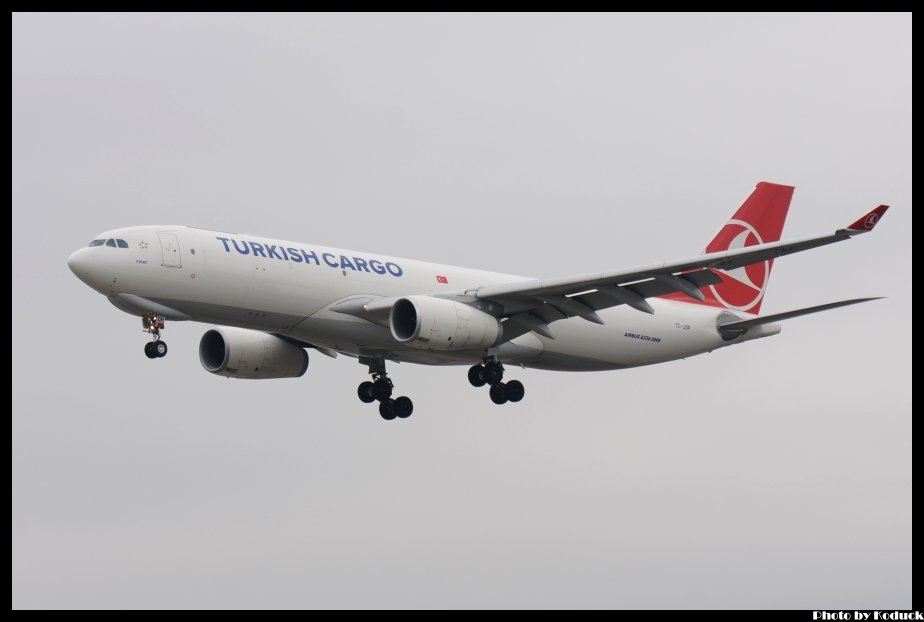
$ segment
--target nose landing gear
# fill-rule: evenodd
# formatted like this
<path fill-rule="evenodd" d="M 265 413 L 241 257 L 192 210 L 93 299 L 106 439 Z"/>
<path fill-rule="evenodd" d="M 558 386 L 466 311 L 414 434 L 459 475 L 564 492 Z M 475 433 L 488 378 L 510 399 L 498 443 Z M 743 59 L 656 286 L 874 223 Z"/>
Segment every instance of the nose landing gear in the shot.
<path fill-rule="evenodd" d="M 149 333 L 152 337 L 152 341 L 145 344 L 144 349 L 145 354 L 149 359 L 160 358 L 166 356 L 168 350 L 166 342 L 161 339 L 160 331 L 165 327 L 165 317 L 152 313 L 142 316 L 142 323 L 144 332 Z"/>
<path fill-rule="evenodd" d="M 393 383 L 387 375 L 385 368 L 385 363 L 383 359 L 374 359 L 368 363 L 372 381 L 365 381 L 358 386 L 357 393 L 360 400 L 365 403 L 371 403 L 379 400 L 379 413 L 382 418 L 389 421 L 397 418 L 404 419 L 410 416 L 413 411 L 413 403 L 410 398 L 402 396 L 397 398 L 392 398 L 394 387 Z"/>
<path fill-rule="evenodd" d="M 525 388 L 520 381 L 514 380 L 503 383 L 504 371 L 502 364 L 497 361 L 495 357 L 489 357 L 481 364 L 472 366 L 467 373 L 469 381 L 475 388 L 490 384 L 490 397 L 493 402 L 498 405 L 510 402 L 519 402 L 525 396 Z"/>

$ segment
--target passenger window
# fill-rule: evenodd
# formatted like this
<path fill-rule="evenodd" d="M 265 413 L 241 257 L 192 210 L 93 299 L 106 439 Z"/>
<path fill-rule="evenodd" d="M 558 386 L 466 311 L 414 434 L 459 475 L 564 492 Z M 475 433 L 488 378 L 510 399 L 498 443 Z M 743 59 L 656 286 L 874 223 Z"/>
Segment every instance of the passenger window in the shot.
<path fill-rule="evenodd" d="M 90 242 L 89 247 L 96 247 L 101 246 L 105 244 L 106 240 L 102 239 L 97 239 Z"/>
<path fill-rule="evenodd" d="M 106 242 L 106 246 L 115 247 L 116 247 L 116 243 L 114 239 L 108 239 Z"/>
<path fill-rule="evenodd" d="M 117 244 L 119 248 L 127 248 L 129 247 L 127 243 L 124 239 L 117 239 Z"/>

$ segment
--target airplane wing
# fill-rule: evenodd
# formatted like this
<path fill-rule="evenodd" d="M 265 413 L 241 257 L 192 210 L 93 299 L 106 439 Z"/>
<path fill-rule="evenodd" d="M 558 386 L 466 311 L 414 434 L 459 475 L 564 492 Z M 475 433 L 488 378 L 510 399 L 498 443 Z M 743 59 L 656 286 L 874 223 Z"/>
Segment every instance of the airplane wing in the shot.
<path fill-rule="evenodd" d="M 646 299 L 677 291 L 701 302 L 704 298 L 701 288 L 722 282 L 720 273 L 845 240 L 873 229 L 887 209 L 887 205 L 880 205 L 848 226 L 830 233 L 791 241 L 782 241 L 705 254 L 692 258 L 619 270 L 551 279 L 528 280 L 480 287 L 450 293 L 442 292 L 434 296 L 474 302 L 492 302 L 493 314 L 504 322 L 504 342 L 528 332 L 532 332 L 555 339 L 549 325 L 555 321 L 575 316 L 597 323 L 604 323 L 595 311 L 624 304 L 645 313 L 655 313 Z M 388 314 L 396 298 L 354 298 L 332 306 L 331 310 L 356 316 L 383 325 L 388 325 Z"/>
<path fill-rule="evenodd" d="M 887 209 L 887 205 L 880 205 L 851 224 L 831 233 L 790 241 L 783 241 L 700 255 L 693 258 L 615 271 L 544 280 L 525 281 L 482 287 L 470 292 L 480 299 L 489 300 L 500 305 L 507 320 L 527 330 L 513 331 L 505 321 L 504 338 L 511 338 L 532 331 L 554 339 L 547 325 L 555 320 L 578 316 L 593 322 L 603 323 L 594 311 L 623 304 L 644 312 L 653 313 L 653 309 L 644 299 L 678 291 L 702 302 L 704 298 L 700 288 L 721 282 L 721 276 L 714 271 L 724 272 L 845 240 L 873 229 Z"/>

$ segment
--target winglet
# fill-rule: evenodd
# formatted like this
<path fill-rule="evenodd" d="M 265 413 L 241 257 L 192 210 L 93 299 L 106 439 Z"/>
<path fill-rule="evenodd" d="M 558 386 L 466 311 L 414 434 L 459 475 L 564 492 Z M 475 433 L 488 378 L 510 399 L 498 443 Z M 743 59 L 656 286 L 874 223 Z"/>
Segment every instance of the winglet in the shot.
<path fill-rule="evenodd" d="M 880 205 L 847 227 L 847 230 L 853 232 L 862 232 L 871 231 L 876 225 L 889 207 L 888 205 Z"/>

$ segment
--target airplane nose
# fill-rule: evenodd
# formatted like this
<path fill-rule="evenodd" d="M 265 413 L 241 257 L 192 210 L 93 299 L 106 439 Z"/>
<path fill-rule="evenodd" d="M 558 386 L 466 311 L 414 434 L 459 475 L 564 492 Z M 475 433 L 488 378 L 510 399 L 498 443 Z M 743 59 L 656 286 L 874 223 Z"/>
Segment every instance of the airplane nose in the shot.
<path fill-rule="evenodd" d="M 67 261 L 67 265 L 74 274 L 79 277 L 86 272 L 88 265 L 85 251 L 86 249 L 82 248 L 71 254 Z"/>
<path fill-rule="evenodd" d="M 82 248 L 73 253 L 67 260 L 67 265 L 77 278 L 92 288 L 98 291 L 105 285 L 105 272 L 100 270 L 98 260 L 93 257 L 93 249 L 87 248 Z"/>

